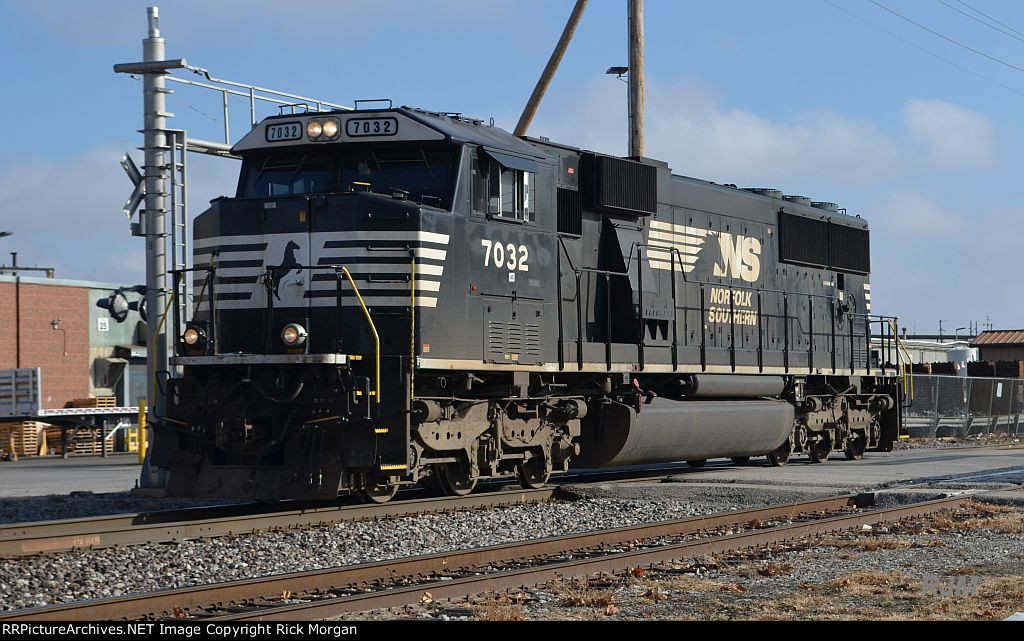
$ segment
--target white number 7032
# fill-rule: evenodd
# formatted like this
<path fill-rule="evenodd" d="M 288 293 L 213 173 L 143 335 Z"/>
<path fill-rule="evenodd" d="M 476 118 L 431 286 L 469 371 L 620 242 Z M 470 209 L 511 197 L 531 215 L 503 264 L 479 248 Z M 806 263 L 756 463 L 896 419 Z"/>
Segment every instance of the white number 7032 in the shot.
<path fill-rule="evenodd" d="M 490 266 L 493 258 L 493 265 L 498 268 L 506 267 L 511 271 L 529 272 L 529 267 L 527 263 L 529 257 L 528 247 L 522 244 L 517 247 L 512 243 L 504 244 L 487 239 L 482 239 L 481 243 L 484 248 L 484 267 Z"/>

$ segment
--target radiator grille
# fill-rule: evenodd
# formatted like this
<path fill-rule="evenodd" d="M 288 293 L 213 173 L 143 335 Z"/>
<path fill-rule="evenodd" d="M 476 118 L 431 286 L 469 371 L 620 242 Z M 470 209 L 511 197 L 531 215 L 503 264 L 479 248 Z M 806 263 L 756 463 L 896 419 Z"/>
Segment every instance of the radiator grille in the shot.
<path fill-rule="evenodd" d="M 562 188 L 557 188 L 557 195 L 558 232 L 567 234 L 582 235 L 582 205 L 579 191 Z"/>
<path fill-rule="evenodd" d="M 779 217 L 779 252 L 781 261 L 825 267 L 829 264 L 829 248 L 830 238 L 828 222 L 782 213 Z"/>
<path fill-rule="evenodd" d="M 869 232 L 866 230 L 832 224 L 831 228 L 830 249 L 830 264 L 836 270 L 864 273 L 870 273 L 870 259 Z"/>

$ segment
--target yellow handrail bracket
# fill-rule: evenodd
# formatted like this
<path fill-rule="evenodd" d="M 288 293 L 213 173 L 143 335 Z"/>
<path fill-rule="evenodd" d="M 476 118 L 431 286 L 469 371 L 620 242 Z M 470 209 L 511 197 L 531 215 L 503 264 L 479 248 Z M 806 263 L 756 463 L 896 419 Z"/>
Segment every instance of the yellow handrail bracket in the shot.
<path fill-rule="evenodd" d="M 911 355 L 899 337 L 898 330 L 894 321 L 888 320 L 889 325 L 897 347 L 897 358 L 901 363 L 901 367 L 904 384 L 909 399 L 913 402 L 914 396 L 913 363 Z"/>
<path fill-rule="evenodd" d="M 342 266 L 341 269 L 351 285 L 371 331 L 375 342 L 375 389 L 369 393 L 375 397 L 379 405 L 381 401 L 380 388 L 380 341 L 378 333 L 371 315 L 362 297 L 356 284 L 347 267 Z"/>

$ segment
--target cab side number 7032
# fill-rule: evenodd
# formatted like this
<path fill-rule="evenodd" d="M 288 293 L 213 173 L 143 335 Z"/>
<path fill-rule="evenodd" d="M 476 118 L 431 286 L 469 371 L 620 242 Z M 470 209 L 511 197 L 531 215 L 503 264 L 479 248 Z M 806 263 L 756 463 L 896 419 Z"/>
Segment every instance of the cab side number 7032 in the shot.
<path fill-rule="evenodd" d="M 481 243 L 484 248 L 484 266 L 488 267 L 492 264 L 498 268 L 506 267 L 511 271 L 529 272 L 528 267 L 529 251 L 526 245 L 517 246 L 512 243 L 505 244 L 487 239 L 481 239 Z"/>

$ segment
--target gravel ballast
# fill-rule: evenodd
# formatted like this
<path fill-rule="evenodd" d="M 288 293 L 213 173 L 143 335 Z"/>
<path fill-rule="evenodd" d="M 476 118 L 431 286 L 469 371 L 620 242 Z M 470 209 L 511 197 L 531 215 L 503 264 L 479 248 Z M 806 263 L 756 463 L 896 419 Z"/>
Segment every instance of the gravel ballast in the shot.
<path fill-rule="evenodd" d="M 346 620 L 417 619 L 550 620 L 669 620 L 802 619 L 825 620 L 870 619 L 1003 619 L 1024 608 L 1024 507 L 996 507 L 973 504 L 952 513 L 916 519 L 901 524 L 802 540 L 782 546 L 694 559 L 654 569 L 598 578 L 560 580 L 532 589 L 497 595 L 476 595 L 467 601 L 423 603 L 414 606 L 346 615 Z M 976 594 L 956 593 L 959 577 L 975 577 Z"/>
<path fill-rule="evenodd" d="M 13 609 L 79 600 L 316 569 L 518 541 L 747 508 L 827 496 L 822 492 L 749 492 L 741 488 L 721 488 L 715 493 L 684 492 L 685 486 L 664 483 L 663 489 L 678 488 L 656 499 L 596 497 L 449 514 L 431 514 L 378 521 L 352 522 L 293 531 L 250 534 L 205 540 L 94 550 L 82 550 L 0 561 L 0 609 Z M 601 492 L 600 486 L 588 487 L 578 493 Z"/>

